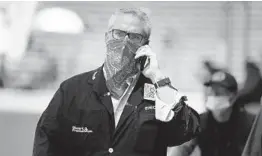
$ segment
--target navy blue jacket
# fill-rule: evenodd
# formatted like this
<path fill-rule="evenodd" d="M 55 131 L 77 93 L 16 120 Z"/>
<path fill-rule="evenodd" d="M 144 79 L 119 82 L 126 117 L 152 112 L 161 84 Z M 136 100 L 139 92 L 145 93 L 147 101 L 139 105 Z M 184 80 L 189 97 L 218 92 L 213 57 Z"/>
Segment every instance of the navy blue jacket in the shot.
<path fill-rule="evenodd" d="M 108 90 L 106 86 L 102 68 L 101 67 L 96 70 L 81 74 L 73 77 L 63 82 L 46 109 L 41 116 L 36 128 L 33 152 L 33 156 L 104 156 L 108 155 L 117 156 L 166 156 L 167 146 L 179 145 L 195 137 L 199 132 L 199 115 L 182 100 L 174 109 L 175 114 L 173 119 L 169 122 L 162 122 L 155 119 L 155 110 L 146 108 L 153 108 L 155 102 L 143 99 L 143 91 L 144 83 L 151 83 L 150 80 L 141 75 L 133 91 L 128 100 L 128 104 L 126 105 L 116 128 L 115 128 L 113 107 L 111 97 L 106 94 Z"/>

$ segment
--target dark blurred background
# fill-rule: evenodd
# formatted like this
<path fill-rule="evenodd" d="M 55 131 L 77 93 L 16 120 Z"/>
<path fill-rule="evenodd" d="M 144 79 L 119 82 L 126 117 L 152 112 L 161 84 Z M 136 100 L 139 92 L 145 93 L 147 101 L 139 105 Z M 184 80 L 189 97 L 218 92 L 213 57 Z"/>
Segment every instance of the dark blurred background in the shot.
<path fill-rule="evenodd" d="M 107 24 L 110 17 L 116 8 L 131 7 L 143 7 L 150 16 L 153 28 L 150 45 L 157 54 L 162 69 L 172 80 L 173 85 L 188 96 L 190 105 L 199 112 L 204 112 L 204 95 L 202 83 L 206 77 L 207 71 L 204 62 L 211 62 L 213 67 L 226 69 L 236 77 L 241 91 L 245 94 L 252 85 L 251 90 L 259 85 L 261 79 L 262 55 L 262 2 L 247 1 L 243 2 L 212 1 L 192 2 L 181 1 L 169 2 L 146 1 L 140 2 L 116 2 L 112 1 L 102 2 L 64 2 L 60 1 L 44 2 L 8 2 L 0 1 L 0 110 L 0 156 L 26 156 L 31 155 L 35 127 L 39 117 L 48 104 L 59 84 L 64 80 L 76 74 L 94 69 L 103 64 L 105 53 L 104 34 L 107 30 Z M 255 113 L 256 109 L 249 109 Z M 258 87 L 258 92 L 262 89 Z"/>

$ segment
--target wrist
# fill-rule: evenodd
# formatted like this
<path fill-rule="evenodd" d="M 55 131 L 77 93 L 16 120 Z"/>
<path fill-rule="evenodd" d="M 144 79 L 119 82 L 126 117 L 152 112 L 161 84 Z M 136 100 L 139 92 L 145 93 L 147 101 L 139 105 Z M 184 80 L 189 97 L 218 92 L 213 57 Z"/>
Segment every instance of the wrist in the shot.
<path fill-rule="evenodd" d="M 160 71 L 158 71 L 150 78 L 153 84 L 165 78 L 164 74 Z"/>

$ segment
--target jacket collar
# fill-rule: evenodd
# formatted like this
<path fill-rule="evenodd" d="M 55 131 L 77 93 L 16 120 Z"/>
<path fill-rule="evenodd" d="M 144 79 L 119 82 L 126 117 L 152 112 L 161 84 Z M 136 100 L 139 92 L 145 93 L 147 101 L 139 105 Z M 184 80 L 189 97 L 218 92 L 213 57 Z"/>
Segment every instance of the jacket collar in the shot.
<path fill-rule="evenodd" d="M 106 108 L 110 115 L 113 116 L 114 114 L 113 110 L 113 106 L 110 94 L 109 93 L 108 95 L 109 91 L 107 88 L 105 79 L 103 71 L 103 66 L 101 66 L 101 67 L 95 70 L 92 74 L 89 79 L 89 83 L 92 84 L 93 90 L 97 95 L 101 102 Z M 151 81 L 141 74 L 140 75 L 138 78 L 138 80 L 128 100 L 128 104 L 129 102 L 132 106 L 136 106 L 138 105 L 142 102 L 143 98 L 143 93 L 144 83 L 151 83 Z M 134 107 L 125 107 L 119 121 L 118 125 L 116 129 L 116 133 L 117 131 L 122 128 L 125 122 L 132 113 L 134 111 Z M 115 126 L 114 119 L 113 121 L 113 122 Z"/>
<path fill-rule="evenodd" d="M 97 94 L 98 96 L 102 96 L 107 94 L 110 91 L 107 88 L 105 79 L 103 71 L 103 64 L 102 66 L 95 70 L 92 74 L 92 75 L 89 80 L 89 83 L 93 84 L 93 89 Z"/>
<path fill-rule="evenodd" d="M 105 65 L 103 65 L 97 69 L 93 71 L 92 75 L 89 79 L 89 83 L 93 85 L 93 90 L 100 96 L 107 94 L 109 91 L 106 85 L 106 81 L 104 76 L 103 67 Z M 148 83 L 152 84 L 152 82 L 142 74 L 140 74 L 140 75 L 132 93 L 137 91 L 138 89 L 142 87 L 143 88 L 144 83 Z"/>

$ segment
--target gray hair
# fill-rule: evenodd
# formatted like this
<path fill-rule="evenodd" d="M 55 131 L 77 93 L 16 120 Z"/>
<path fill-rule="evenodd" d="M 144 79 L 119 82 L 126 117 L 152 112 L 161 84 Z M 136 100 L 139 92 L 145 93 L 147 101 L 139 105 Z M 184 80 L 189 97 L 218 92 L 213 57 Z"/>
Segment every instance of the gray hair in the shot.
<path fill-rule="evenodd" d="M 117 9 L 114 14 L 113 14 L 109 20 L 108 29 L 109 30 L 111 29 L 116 19 L 117 14 L 118 15 L 127 14 L 132 14 L 134 16 L 139 18 L 142 23 L 143 21 L 144 25 L 144 30 L 147 36 L 147 38 L 149 38 L 151 34 L 151 21 L 150 21 L 148 16 L 146 12 L 142 11 L 142 8 L 124 8 L 122 9 Z"/>

